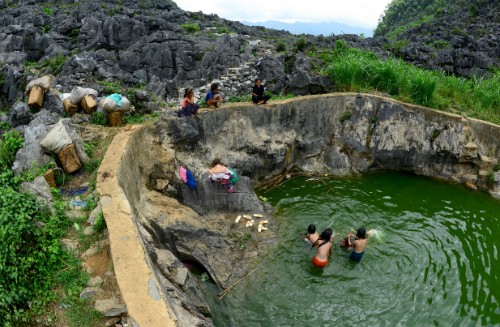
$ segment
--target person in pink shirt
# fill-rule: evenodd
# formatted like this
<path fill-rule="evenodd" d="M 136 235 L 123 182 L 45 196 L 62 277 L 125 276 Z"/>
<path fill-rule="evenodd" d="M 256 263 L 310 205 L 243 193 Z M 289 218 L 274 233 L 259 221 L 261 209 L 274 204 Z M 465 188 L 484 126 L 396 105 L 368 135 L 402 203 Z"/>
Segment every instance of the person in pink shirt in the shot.
<path fill-rule="evenodd" d="M 180 116 L 183 117 L 190 116 L 196 114 L 196 113 L 199 108 L 198 104 L 196 102 L 194 95 L 194 90 L 191 88 L 187 88 L 185 91 L 184 99 L 182 104 L 182 108 L 180 112 Z"/>

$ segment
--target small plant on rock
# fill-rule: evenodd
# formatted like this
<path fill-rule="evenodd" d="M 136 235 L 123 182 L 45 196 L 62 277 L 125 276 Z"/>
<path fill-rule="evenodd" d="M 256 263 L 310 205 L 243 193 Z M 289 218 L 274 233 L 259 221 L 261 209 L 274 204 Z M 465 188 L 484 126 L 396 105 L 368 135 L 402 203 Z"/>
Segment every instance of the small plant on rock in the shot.
<path fill-rule="evenodd" d="M 352 115 L 351 112 L 347 111 L 343 113 L 340 119 L 340 122 L 343 123 L 351 118 Z"/>

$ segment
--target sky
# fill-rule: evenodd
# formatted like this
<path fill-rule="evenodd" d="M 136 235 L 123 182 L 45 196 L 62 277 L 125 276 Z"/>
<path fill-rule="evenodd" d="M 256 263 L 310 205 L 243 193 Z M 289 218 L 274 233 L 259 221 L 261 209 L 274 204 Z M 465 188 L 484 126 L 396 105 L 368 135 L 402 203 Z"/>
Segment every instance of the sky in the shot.
<path fill-rule="evenodd" d="M 272 20 L 290 23 L 299 22 L 329 22 L 333 21 L 355 26 L 359 26 L 367 28 L 376 28 L 379 18 L 383 13 L 386 6 L 392 0 L 309 0 L 305 1 L 295 0 L 262 0 L 258 1 L 226 0 L 173 0 L 181 9 L 194 12 L 201 11 L 206 14 L 216 14 L 220 17 L 235 21 L 260 22 Z"/>

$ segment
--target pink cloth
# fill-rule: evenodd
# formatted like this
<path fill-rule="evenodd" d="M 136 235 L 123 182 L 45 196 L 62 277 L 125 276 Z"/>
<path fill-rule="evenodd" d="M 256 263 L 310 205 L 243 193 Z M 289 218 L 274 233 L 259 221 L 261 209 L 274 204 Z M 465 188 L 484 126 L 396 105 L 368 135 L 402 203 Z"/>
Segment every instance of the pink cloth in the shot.
<path fill-rule="evenodd" d="M 186 169 L 182 166 L 180 166 L 179 173 L 181 179 L 185 184 L 187 181 Z"/>

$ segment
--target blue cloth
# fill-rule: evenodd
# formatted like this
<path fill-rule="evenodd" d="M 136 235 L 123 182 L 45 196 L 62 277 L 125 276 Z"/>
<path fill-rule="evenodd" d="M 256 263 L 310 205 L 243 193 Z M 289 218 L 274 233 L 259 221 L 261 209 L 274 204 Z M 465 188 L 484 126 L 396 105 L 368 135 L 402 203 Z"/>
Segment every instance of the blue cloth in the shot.
<path fill-rule="evenodd" d="M 209 99 L 210 100 L 214 99 L 215 95 L 211 90 L 207 93 L 207 94 L 205 98 L 205 100 L 207 103 Z"/>
<path fill-rule="evenodd" d="M 74 200 L 73 202 L 72 200 L 70 204 L 73 206 L 87 207 L 88 203 L 84 201 L 80 200 Z"/>
<path fill-rule="evenodd" d="M 180 117 L 184 117 L 192 115 L 196 113 L 199 108 L 198 104 L 188 104 L 187 106 L 182 108 L 179 114 Z"/>
<path fill-rule="evenodd" d="M 84 186 L 76 189 L 61 189 L 61 194 L 64 195 L 74 196 L 83 194 L 87 192 L 88 190 L 88 186 Z"/>
<path fill-rule="evenodd" d="M 107 97 L 108 98 L 109 98 L 116 102 L 119 107 L 123 106 L 122 105 L 122 96 L 123 95 L 119 94 L 114 93 Z"/>
<path fill-rule="evenodd" d="M 196 187 L 196 182 L 192 173 L 190 170 L 186 170 L 186 176 L 187 180 L 186 183 L 189 187 L 191 189 L 195 189 Z"/>
<path fill-rule="evenodd" d="M 352 251 L 349 257 L 351 259 L 356 261 L 360 261 L 362 259 L 364 252 L 364 251 L 360 253 L 353 251 Z"/>

